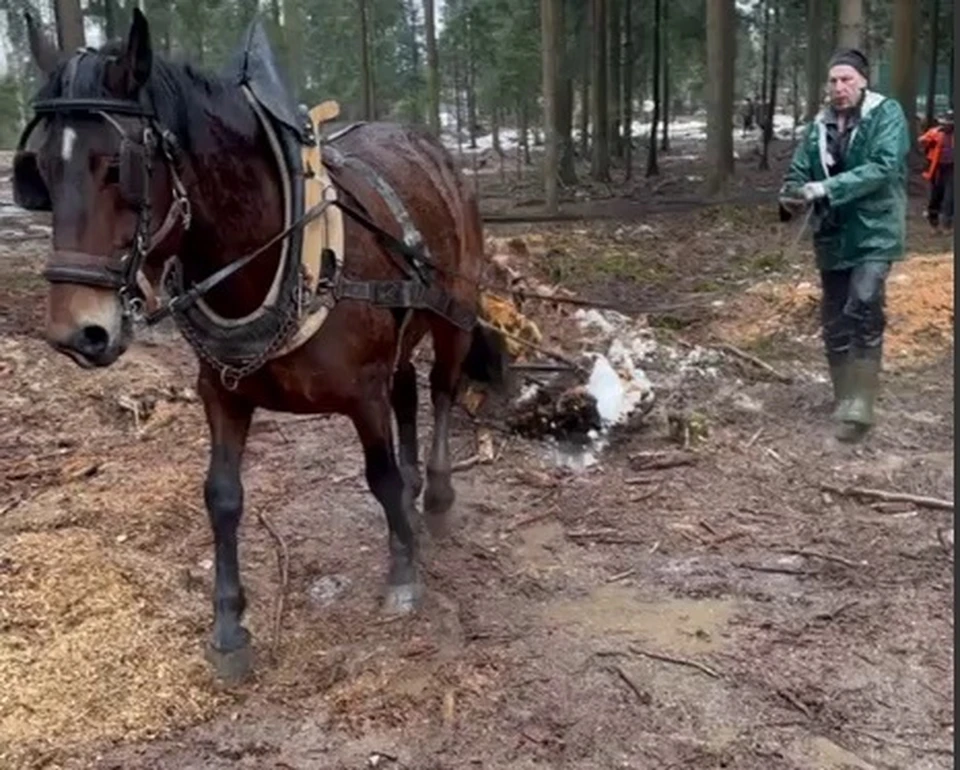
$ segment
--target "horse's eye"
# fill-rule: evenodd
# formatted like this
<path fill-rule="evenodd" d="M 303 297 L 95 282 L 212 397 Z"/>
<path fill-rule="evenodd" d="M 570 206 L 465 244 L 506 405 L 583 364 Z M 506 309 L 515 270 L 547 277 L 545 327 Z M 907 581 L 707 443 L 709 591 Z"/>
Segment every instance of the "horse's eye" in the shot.
<path fill-rule="evenodd" d="M 119 184 L 120 179 L 119 168 L 119 161 L 111 161 L 108 166 L 105 177 L 105 183 L 110 185 Z"/>

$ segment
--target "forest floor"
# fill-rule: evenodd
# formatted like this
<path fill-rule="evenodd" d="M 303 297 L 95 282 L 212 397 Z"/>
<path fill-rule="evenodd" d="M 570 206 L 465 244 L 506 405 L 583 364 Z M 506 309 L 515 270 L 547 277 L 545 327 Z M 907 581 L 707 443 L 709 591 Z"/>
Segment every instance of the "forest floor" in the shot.
<path fill-rule="evenodd" d="M 839 446 L 830 436 L 826 373 L 817 332 L 817 285 L 807 236 L 794 248 L 797 226 L 777 223 L 774 197 L 788 145 L 778 142 L 771 173 L 744 158 L 730 202 L 671 204 L 701 171 L 693 151 L 680 147 L 664 159 L 661 180 L 579 194 L 604 219 L 486 226 L 491 248 L 527 277 L 634 308 L 674 307 L 589 329 L 572 307 L 525 303 L 548 345 L 574 355 L 631 327 L 645 335 L 644 367 L 658 401 L 643 423 L 617 432 L 590 463 L 574 464 L 554 445 L 493 430 L 497 457 L 456 474 L 458 528 L 447 541 L 424 540 L 425 608 L 413 617 L 390 621 L 377 609 L 386 558 L 384 518 L 362 480 L 360 447 L 347 421 L 259 413 L 246 457 L 241 556 L 258 656 L 255 680 L 232 688 L 215 683 L 202 655 L 210 620 L 212 540 L 201 498 L 208 435 L 193 388 L 196 364 L 185 343 L 165 329 L 147 334 L 110 370 L 83 372 L 44 345 L 41 264 L 49 233 L 45 218 L 0 208 L 0 766 L 7 768 L 512 768 L 735 768 L 739 770 L 939 769 L 953 767 L 953 527 L 951 511 L 870 501 L 823 490 L 823 485 L 868 487 L 953 499 L 953 255 L 950 237 L 928 232 L 921 198 L 911 199 L 909 258 L 891 278 L 888 357 L 877 429 L 861 447 Z M 697 415 L 686 466 L 649 470 L 646 452 L 675 451 L 669 417 Z M 265 513 L 289 549 L 289 583 L 281 634 L 271 652 L 278 581 L 276 546 L 256 514 Z M 516 213 L 533 193 L 494 176 L 484 181 L 485 207 Z M 460 409 L 452 441 L 458 460 L 475 454 L 479 427 Z M 9 155 L 0 158 L 0 200 L 9 199 Z M 775 375 L 729 352 L 728 343 L 768 363 Z M 432 424 L 424 395 L 420 424 L 426 437 Z M 487 409 L 486 424 L 503 423 Z"/>

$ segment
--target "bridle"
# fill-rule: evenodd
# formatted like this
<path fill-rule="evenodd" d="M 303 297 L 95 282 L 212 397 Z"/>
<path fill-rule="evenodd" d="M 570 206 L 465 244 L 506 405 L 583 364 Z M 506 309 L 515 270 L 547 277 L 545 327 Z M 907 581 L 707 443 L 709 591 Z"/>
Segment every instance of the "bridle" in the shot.
<path fill-rule="evenodd" d="M 121 254 L 92 254 L 76 251 L 54 250 L 43 273 L 49 283 L 70 283 L 117 290 L 125 315 L 141 315 L 144 308 L 144 292 L 138 280 L 138 276 L 149 254 L 162 244 L 179 223 L 185 233 L 190 227 L 191 209 L 185 187 L 177 171 L 179 151 L 175 136 L 159 125 L 154 116 L 138 104 L 119 100 L 58 98 L 35 102 L 35 122 L 52 115 L 87 114 L 97 115 L 118 132 L 121 138 L 119 168 L 121 197 L 136 210 L 137 220 L 133 240 Z M 159 228 L 151 234 L 153 214 L 151 189 L 155 156 L 159 153 L 170 173 L 172 198 L 170 207 Z M 136 117 L 141 121 L 139 137 L 130 135 L 115 117 L 117 115 Z"/>
<path fill-rule="evenodd" d="M 191 205 L 179 173 L 180 151 L 176 137 L 158 121 L 152 109 L 141 102 L 104 98 L 76 98 L 69 96 L 40 100 L 33 102 L 34 116 L 25 128 L 20 141 L 20 151 L 24 147 L 31 133 L 42 120 L 54 116 L 84 115 L 100 117 L 120 135 L 119 166 L 119 183 L 122 200 L 136 211 L 137 219 L 133 240 L 121 253 L 97 254 L 68 250 L 54 250 L 42 274 L 49 283 L 68 283 L 116 290 L 126 317 L 143 317 L 147 292 L 153 290 L 143 285 L 141 271 L 149 255 L 160 247 L 180 224 L 182 234 L 187 232 L 191 222 Z M 156 231 L 150 232 L 153 218 L 152 189 L 154 162 L 158 155 L 167 168 L 171 182 L 171 204 L 164 219 Z M 140 119 L 139 132 L 131 135 L 118 120 L 118 116 Z M 72 80 L 80 59 L 91 51 L 81 50 L 68 63 Z M 15 188 L 25 182 L 15 176 Z M 32 184 L 42 184 L 38 177 Z"/>

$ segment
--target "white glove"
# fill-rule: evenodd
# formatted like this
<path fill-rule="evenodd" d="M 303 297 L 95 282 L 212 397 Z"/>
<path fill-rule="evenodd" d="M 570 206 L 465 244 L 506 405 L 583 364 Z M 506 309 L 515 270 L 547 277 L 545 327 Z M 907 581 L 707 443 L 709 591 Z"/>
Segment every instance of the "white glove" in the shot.
<path fill-rule="evenodd" d="M 804 199 L 808 203 L 826 197 L 827 194 L 824 183 L 820 182 L 809 182 L 804 184 L 800 191 Z"/>

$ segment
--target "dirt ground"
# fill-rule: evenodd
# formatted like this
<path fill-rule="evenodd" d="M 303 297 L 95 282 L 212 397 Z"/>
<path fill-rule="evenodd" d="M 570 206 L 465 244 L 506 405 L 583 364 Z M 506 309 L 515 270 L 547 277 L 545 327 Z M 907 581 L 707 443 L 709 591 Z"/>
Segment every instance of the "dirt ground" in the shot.
<path fill-rule="evenodd" d="M 201 498 L 208 436 L 192 386 L 196 367 L 187 345 L 166 329 L 144 333 L 122 361 L 107 371 L 83 372 L 41 341 L 44 287 L 39 271 L 49 231 L 44 218 L 0 208 L 0 766 L 12 768 L 535 768 L 930 769 L 953 766 L 953 513 L 910 505 L 885 505 L 824 491 L 821 484 L 854 485 L 953 499 L 953 260 L 950 239 L 926 231 L 918 198 L 911 203 L 910 261 L 896 269 L 891 288 L 891 351 L 876 431 L 862 447 L 840 446 L 830 438 L 827 379 L 816 331 L 816 282 L 806 238 L 794 249 L 795 225 L 780 226 L 770 202 L 656 207 L 629 219 L 486 227 L 496 246 L 520 238 L 512 265 L 538 281 L 639 308 L 670 306 L 646 317 L 662 355 L 650 359 L 647 373 L 658 392 L 657 406 L 641 426 L 617 433 L 592 465 L 577 470 L 558 462 L 556 448 L 501 432 L 502 415 L 483 413 L 500 455 L 456 475 L 458 528 L 448 541 L 424 540 L 426 606 L 417 616 L 391 621 L 377 609 L 385 569 L 386 523 L 362 479 L 360 447 L 347 421 L 259 413 L 246 457 L 241 557 L 258 657 L 256 679 L 233 689 L 215 683 L 202 655 L 210 620 L 212 541 Z M 691 465 L 644 471 L 642 453 L 671 448 L 670 414 L 698 415 Z M 575 354 L 582 341 L 572 310 L 527 302 L 546 344 Z M 289 586 L 281 635 L 272 637 L 278 581 L 276 548 L 256 514 L 266 514 L 289 548 Z M 458 459 L 474 455 L 478 428 L 460 411 L 453 440 Z M 697 170 L 680 149 L 664 160 L 666 188 Z M 743 174 L 739 184 L 753 195 L 777 187 L 778 170 Z M 727 342 L 771 365 L 788 383 L 719 348 Z M 664 190 L 639 181 L 631 195 L 646 206 Z M 8 158 L 0 158 L 0 200 L 9 199 Z M 425 437 L 431 423 L 424 395 L 421 423 Z"/>

